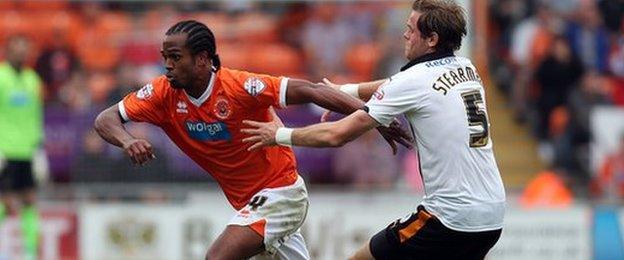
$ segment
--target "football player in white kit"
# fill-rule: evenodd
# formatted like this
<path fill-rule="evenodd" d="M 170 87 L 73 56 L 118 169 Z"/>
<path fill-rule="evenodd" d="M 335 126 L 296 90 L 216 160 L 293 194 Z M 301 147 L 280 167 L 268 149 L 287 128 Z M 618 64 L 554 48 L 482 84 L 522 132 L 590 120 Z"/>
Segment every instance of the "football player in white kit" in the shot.
<path fill-rule="evenodd" d="M 354 254 L 351 259 L 483 259 L 500 237 L 505 209 L 505 192 L 492 149 L 483 85 L 475 67 L 469 59 L 454 55 L 466 33 L 466 22 L 464 10 L 453 1 L 416 0 L 413 4 L 404 35 L 405 45 L 405 54 L 409 61 L 399 72 L 387 80 L 338 86 L 342 90 L 368 102 L 364 108 L 339 121 L 319 124 L 297 129 L 285 128 L 277 116 L 270 122 L 246 122 L 251 128 L 241 130 L 251 136 L 242 141 L 252 143 L 251 150 L 272 145 L 289 145 L 319 147 L 334 147 L 343 145 L 379 125 L 388 125 L 395 117 L 404 114 L 410 124 L 418 151 L 425 192 L 423 200 L 414 213 L 393 223 L 377 234 L 361 249 Z"/>

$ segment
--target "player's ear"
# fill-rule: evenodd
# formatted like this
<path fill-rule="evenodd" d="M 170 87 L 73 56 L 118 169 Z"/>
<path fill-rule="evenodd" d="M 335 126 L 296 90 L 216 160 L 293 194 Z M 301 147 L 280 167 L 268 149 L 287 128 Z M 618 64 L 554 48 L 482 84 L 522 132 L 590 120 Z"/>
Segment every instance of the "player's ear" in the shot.
<path fill-rule="evenodd" d="M 202 67 L 208 67 L 212 66 L 209 56 L 207 51 L 201 51 L 195 56 L 195 60 L 196 64 Z"/>
<path fill-rule="evenodd" d="M 433 48 L 434 48 L 438 45 L 439 39 L 439 34 L 438 36 L 437 32 L 432 32 L 430 36 L 428 37 L 427 38 L 427 43 L 428 47 Z"/>

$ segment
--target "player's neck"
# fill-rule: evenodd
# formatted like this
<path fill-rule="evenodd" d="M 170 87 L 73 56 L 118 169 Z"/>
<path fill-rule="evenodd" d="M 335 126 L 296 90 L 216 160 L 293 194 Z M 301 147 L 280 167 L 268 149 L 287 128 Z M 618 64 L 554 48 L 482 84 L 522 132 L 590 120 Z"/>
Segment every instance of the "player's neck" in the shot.
<path fill-rule="evenodd" d="M 8 61 L 8 63 L 14 70 L 15 71 L 19 73 L 20 72 L 21 72 L 23 65 L 23 63 L 21 62 L 12 61 Z"/>
<path fill-rule="evenodd" d="M 197 99 L 201 97 L 205 92 L 208 87 L 210 81 L 213 73 L 209 73 L 206 77 L 199 77 L 193 82 L 191 87 L 187 89 L 185 89 L 186 93 L 190 96 Z"/>

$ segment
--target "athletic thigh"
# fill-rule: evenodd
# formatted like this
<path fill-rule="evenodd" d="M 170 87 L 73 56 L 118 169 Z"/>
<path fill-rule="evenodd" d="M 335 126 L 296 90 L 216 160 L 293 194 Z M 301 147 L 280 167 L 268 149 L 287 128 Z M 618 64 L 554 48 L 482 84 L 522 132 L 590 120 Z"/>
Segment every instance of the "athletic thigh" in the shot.
<path fill-rule="evenodd" d="M 264 239 L 265 250 L 271 255 L 277 254 L 283 245 L 289 243 L 290 239 L 295 239 L 294 244 L 302 244 L 305 250 L 305 243 L 298 233 L 307 213 L 308 203 L 307 192 L 303 179 L 299 178 L 295 184 L 288 186 L 277 188 L 270 188 L 264 189 L 254 195 L 248 204 L 237 212 L 237 213 L 229 222 L 230 225 L 248 226 Z"/>
<path fill-rule="evenodd" d="M 263 252 L 264 248 L 263 237 L 253 230 L 248 226 L 228 225 L 225 229 L 211 246 L 205 258 L 211 260 L 232 259 L 247 259 Z"/>

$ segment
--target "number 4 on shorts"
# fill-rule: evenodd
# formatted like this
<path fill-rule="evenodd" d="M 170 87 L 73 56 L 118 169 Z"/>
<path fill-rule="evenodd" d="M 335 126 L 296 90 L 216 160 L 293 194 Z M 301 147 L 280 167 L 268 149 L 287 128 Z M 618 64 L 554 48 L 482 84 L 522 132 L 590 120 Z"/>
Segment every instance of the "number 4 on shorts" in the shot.
<path fill-rule="evenodd" d="M 257 195 L 259 196 L 254 196 L 248 204 L 251 208 L 252 212 L 253 211 L 257 210 L 257 208 L 262 206 L 267 200 L 268 198 L 265 196 L 261 196 Z"/>

